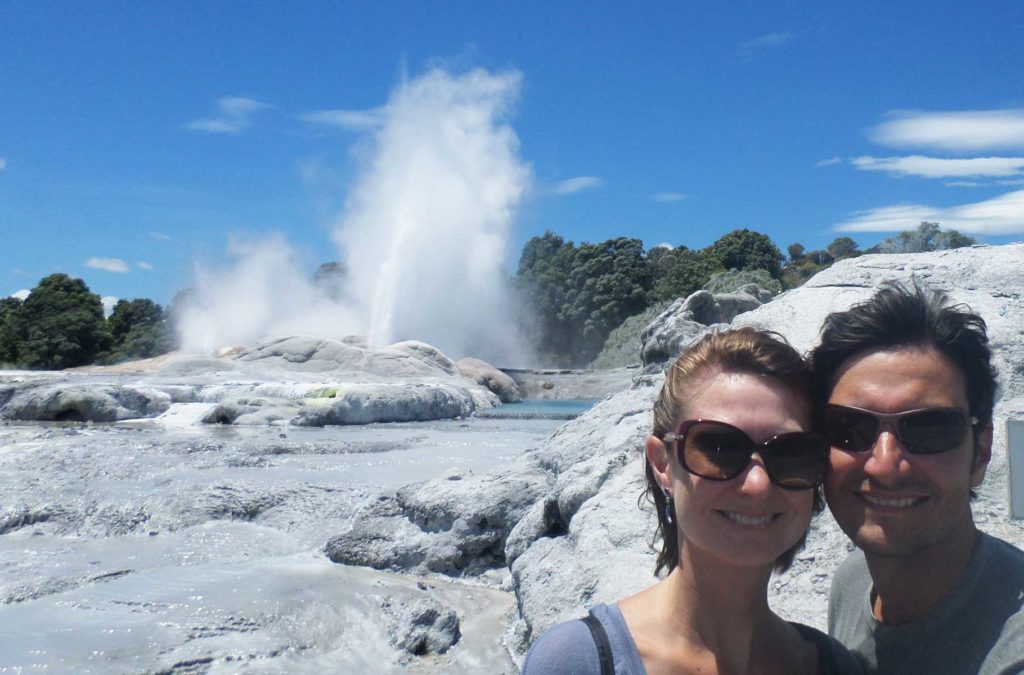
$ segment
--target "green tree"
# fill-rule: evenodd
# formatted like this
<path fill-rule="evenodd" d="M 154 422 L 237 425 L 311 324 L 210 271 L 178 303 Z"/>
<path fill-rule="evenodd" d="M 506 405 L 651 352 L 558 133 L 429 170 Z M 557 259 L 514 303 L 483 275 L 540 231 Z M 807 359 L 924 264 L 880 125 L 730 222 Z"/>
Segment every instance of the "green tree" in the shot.
<path fill-rule="evenodd" d="M 766 235 L 742 228 L 729 233 L 720 238 L 709 247 L 705 253 L 709 259 L 714 261 L 719 269 L 725 270 L 764 269 L 774 278 L 779 278 L 784 257 L 775 244 Z"/>
<path fill-rule="evenodd" d="M 544 235 L 531 238 L 522 249 L 516 277 L 516 286 L 526 299 L 525 305 L 531 310 L 525 319 L 526 333 L 534 336 L 535 346 L 543 356 L 559 359 L 572 350 L 573 335 L 567 310 L 570 276 L 575 250 L 574 244 L 547 230 Z"/>
<path fill-rule="evenodd" d="M 701 251 L 692 250 L 683 245 L 673 249 L 657 248 L 648 252 L 647 257 L 652 276 L 652 288 L 651 295 L 653 301 L 673 301 L 678 298 L 687 296 L 703 287 L 711 275 L 717 268 L 717 263 L 709 258 Z"/>
<path fill-rule="evenodd" d="M 19 337 L 18 360 L 21 365 L 31 368 L 60 369 L 91 363 L 105 344 L 106 339 L 104 314 L 100 297 L 90 291 L 82 279 L 74 279 L 64 274 L 53 274 L 43 279 L 15 312 L 15 331 Z"/>
<path fill-rule="evenodd" d="M 790 260 L 794 262 L 800 260 L 803 256 L 806 247 L 799 243 L 793 243 L 788 246 L 787 250 Z"/>
<path fill-rule="evenodd" d="M 940 230 L 939 223 L 926 221 L 920 223 L 916 229 L 901 232 L 894 236 L 881 241 L 874 249 L 881 253 L 907 253 L 924 252 L 949 249 L 972 245 L 976 243 L 974 239 L 955 230 Z"/>
<path fill-rule="evenodd" d="M 100 359 L 109 362 L 117 362 L 130 359 L 148 358 L 171 351 L 175 346 L 172 331 L 165 317 L 163 309 L 151 299 L 119 300 L 107 322 L 112 341 L 111 351 Z"/>
<path fill-rule="evenodd" d="M 517 273 L 517 284 L 533 311 L 526 328 L 535 338 L 536 347 L 541 355 L 561 365 L 584 365 L 594 358 L 603 345 L 609 333 L 627 317 L 647 307 L 651 282 L 651 272 L 639 239 L 618 238 L 595 244 L 583 243 L 578 247 L 552 232 L 528 240 L 522 252 Z"/>
<path fill-rule="evenodd" d="M 618 238 L 596 244 L 583 244 L 575 251 L 570 276 L 571 295 L 568 299 L 568 315 L 577 333 L 576 347 L 570 356 L 572 365 L 581 365 L 590 362 L 602 348 L 610 332 L 628 317 L 641 311 L 647 306 L 651 277 L 644 255 L 642 241 L 638 239 Z"/>
<path fill-rule="evenodd" d="M 851 237 L 845 236 L 836 239 L 827 246 L 827 250 L 834 260 L 838 260 L 859 255 L 859 250 L 858 245 Z"/>
<path fill-rule="evenodd" d="M 0 365 L 7 364 L 16 364 L 18 360 L 18 349 L 20 340 L 17 330 L 16 318 L 18 310 L 22 303 L 20 299 L 12 297 L 0 298 Z"/>

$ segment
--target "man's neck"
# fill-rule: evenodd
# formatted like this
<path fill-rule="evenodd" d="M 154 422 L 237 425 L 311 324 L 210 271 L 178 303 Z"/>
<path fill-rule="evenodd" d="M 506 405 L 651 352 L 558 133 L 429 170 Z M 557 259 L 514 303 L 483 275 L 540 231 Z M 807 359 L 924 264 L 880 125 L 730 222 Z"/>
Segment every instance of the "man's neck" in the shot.
<path fill-rule="evenodd" d="M 965 573 L 980 535 L 972 522 L 969 533 L 959 538 L 959 544 L 952 548 L 944 545 L 934 547 L 905 556 L 882 556 L 865 552 L 865 556 L 873 583 L 871 599 L 873 613 L 877 619 L 888 625 L 897 625 L 907 623 L 921 617 L 934 607 L 956 587 Z"/>

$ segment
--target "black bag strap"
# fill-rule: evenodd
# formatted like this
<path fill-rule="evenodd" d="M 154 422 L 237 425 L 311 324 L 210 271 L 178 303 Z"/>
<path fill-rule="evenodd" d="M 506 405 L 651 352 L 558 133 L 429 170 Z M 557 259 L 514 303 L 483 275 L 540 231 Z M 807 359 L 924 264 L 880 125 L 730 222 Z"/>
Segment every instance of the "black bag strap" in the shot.
<path fill-rule="evenodd" d="M 586 624 L 590 631 L 596 646 L 600 663 L 601 675 L 614 675 L 615 670 L 611 647 L 606 631 L 603 625 L 591 612 L 581 620 Z"/>

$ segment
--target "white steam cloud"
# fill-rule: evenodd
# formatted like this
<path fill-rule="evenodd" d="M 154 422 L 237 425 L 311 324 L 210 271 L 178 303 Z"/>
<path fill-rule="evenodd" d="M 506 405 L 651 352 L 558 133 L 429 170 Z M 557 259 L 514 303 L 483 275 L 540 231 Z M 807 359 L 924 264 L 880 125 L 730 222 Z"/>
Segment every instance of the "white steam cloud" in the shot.
<path fill-rule="evenodd" d="M 336 339 L 349 334 L 365 334 L 372 347 L 379 347 L 408 338 L 431 343 L 455 358 L 472 355 L 503 365 L 524 358 L 504 269 L 508 239 L 516 207 L 531 181 L 531 171 L 518 155 L 519 142 L 507 119 L 520 87 L 519 72 L 495 74 L 479 69 L 458 76 L 439 69 L 398 85 L 385 105 L 373 111 L 380 125 L 366 128 L 359 144 L 360 171 L 333 232 L 344 263 L 344 292 L 340 298 L 312 282 L 308 271 L 282 237 L 255 244 L 233 244 L 234 267 L 226 271 L 201 270 L 193 299 L 182 313 L 181 329 L 184 349 L 208 353 L 227 345 L 249 344 L 270 334 L 304 334 Z"/>
<path fill-rule="evenodd" d="M 228 270 L 198 269 L 194 296 L 183 309 L 179 321 L 183 350 L 211 354 L 221 347 L 250 344 L 264 336 L 278 334 L 299 334 L 338 338 L 359 330 L 359 322 L 351 310 L 332 300 L 313 283 L 294 249 L 279 235 L 260 242 L 230 242 L 228 252 L 235 265 Z"/>
<path fill-rule="evenodd" d="M 404 339 L 420 339 L 456 356 L 472 355 L 499 361 L 512 357 L 519 342 L 514 329 L 515 321 L 502 270 L 515 209 L 530 181 L 530 170 L 518 156 L 519 142 L 512 128 L 505 122 L 520 87 L 520 73 L 492 74 L 480 69 L 457 77 L 437 69 L 398 87 L 383 110 L 383 126 L 372 136 L 372 148 L 336 230 L 335 239 L 347 255 L 351 295 L 361 303 L 361 315 L 367 318 L 367 338 L 373 347 Z"/>

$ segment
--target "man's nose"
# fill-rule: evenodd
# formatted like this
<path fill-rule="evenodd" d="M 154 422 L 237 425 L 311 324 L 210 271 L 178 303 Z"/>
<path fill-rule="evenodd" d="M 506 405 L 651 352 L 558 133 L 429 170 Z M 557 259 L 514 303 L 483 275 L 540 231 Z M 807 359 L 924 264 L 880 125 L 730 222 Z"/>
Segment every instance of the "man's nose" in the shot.
<path fill-rule="evenodd" d="M 888 479 L 894 479 L 899 477 L 910 468 L 906 460 L 906 450 L 892 429 L 883 428 L 880 432 L 870 451 L 870 455 L 865 464 L 864 469 L 868 475 L 884 483 Z"/>

